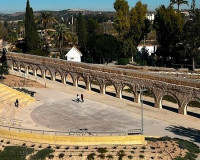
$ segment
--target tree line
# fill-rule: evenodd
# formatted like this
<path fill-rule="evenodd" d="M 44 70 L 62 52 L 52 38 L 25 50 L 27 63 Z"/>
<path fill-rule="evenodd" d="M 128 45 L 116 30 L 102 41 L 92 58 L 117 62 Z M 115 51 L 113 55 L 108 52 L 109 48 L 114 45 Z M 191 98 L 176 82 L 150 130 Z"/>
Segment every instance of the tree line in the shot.
<path fill-rule="evenodd" d="M 8 30 L 9 36 L 5 34 L 6 25 L 9 29 L 7 22 L 0 26 L 0 37 L 10 41 L 14 43 L 17 37 L 15 32 L 20 32 L 22 27 L 24 27 L 24 33 L 21 33 L 24 39 L 23 43 L 17 43 L 17 49 L 25 53 L 36 54 L 45 56 L 49 56 L 49 45 L 48 38 L 53 36 L 55 46 L 59 51 L 62 58 L 66 47 L 75 45 L 80 49 L 83 54 L 83 61 L 91 63 L 109 63 L 113 61 L 116 61 L 121 64 L 125 64 L 132 62 L 141 65 L 164 66 L 171 67 L 175 64 L 189 64 L 191 69 L 195 69 L 195 65 L 200 63 L 200 58 L 199 54 L 200 50 L 200 11 L 195 5 L 195 0 L 193 0 L 189 12 L 189 17 L 185 17 L 180 10 L 180 6 L 184 4 L 189 5 L 187 0 L 170 0 L 169 6 L 162 5 L 156 8 L 155 19 L 153 23 L 147 19 L 148 6 L 139 1 L 131 8 L 126 0 L 116 0 L 113 5 L 113 6 L 117 14 L 109 18 L 104 18 L 101 14 L 95 16 L 78 14 L 73 16 L 73 25 L 64 22 L 64 18 L 59 20 L 47 12 L 44 12 L 36 19 L 33 14 L 33 10 L 30 6 L 29 0 L 27 0 L 25 20 L 19 23 L 16 29 L 18 31 Z M 156 53 L 150 55 L 144 47 L 140 53 L 137 49 L 138 45 L 145 41 L 151 35 L 158 46 Z M 40 35 L 36 32 L 39 28 L 44 31 L 44 35 Z M 177 10 L 174 9 L 173 5 L 177 5 Z"/>

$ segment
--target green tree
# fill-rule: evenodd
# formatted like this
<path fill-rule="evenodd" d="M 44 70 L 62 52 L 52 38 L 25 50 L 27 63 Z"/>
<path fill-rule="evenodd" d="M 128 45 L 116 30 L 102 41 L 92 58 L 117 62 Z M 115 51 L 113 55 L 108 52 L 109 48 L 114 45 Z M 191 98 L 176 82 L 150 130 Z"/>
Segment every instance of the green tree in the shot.
<path fill-rule="evenodd" d="M 67 29 L 66 25 L 62 24 L 59 24 L 55 26 L 56 32 L 55 31 L 55 36 L 59 44 L 59 48 L 61 56 L 63 55 L 63 49 L 64 43 L 64 39 L 67 39 Z"/>
<path fill-rule="evenodd" d="M 192 64 L 192 68 L 190 69 L 194 70 L 195 68 L 195 59 L 199 56 L 200 52 L 200 18 L 200 12 L 197 8 L 196 10 L 193 10 L 190 14 L 190 18 L 186 23 L 183 30 L 184 30 L 183 39 L 183 43 L 184 51 L 188 56 Z"/>
<path fill-rule="evenodd" d="M 130 14 L 130 29 L 129 34 L 132 38 L 136 46 L 137 46 L 144 37 L 145 35 L 146 37 L 148 32 L 149 33 L 151 29 L 151 25 L 149 20 L 146 17 L 147 10 L 147 6 L 146 4 L 142 4 L 140 0 L 139 2 L 136 3 L 135 7 L 131 9 Z"/>
<path fill-rule="evenodd" d="M 81 51 L 83 51 L 84 53 L 86 45 L 87 41 L 87 35 L 86 22 L 84 18 L 80 12 L 77 19 L 77 28 L 78 44 L 79 48 L 80 46 Z"/>
<path fill-rule="evenodd" d="M 120 52 L 120 44 L 119 42 L 114 36 L 110 35 L 100 35 L 99 37 L 98 35 L 95 45 L 95 52 L 98 57 L 100 57 L 101 60 L 100 61 L 104 63 L 108 63 L 112 61 L 112 60 L 116 60 L 117 59 Z"/>
<path fill-rule="evenodd" d="M 119 35 L 119 37 L 123 39 L 124 34 L 127 34 L 130 28 L 130 21 L 129 23 L 130 18 L 128 17 L 130 17 L 129 12 L 129 6 L 127 1 L 125 0 L 116 0 L 114 4 L 114 9 L 116 10 L 117 14 L 114 24 L 114 26 L 117 31 Z"/>
<path fill-rule="evenodd" d="M 45 51 L 48 52 L 48 44 L 47 37 L 48 35 L 47 30 L 47 26 L 49 23 L 53 23 L 55 22 L 57 23 L 56 19 L 55 19 L 51 13 L 44 11 L 46 12 L 42 12 L 38 20 L 39 23 L 43 24 L 44 34 L 45 34 L 44 38 L 42 37 L 40 37 L 40 42 L 43 42 L 44 40 L 45 44 Z"/>
<path fill-rule="evenodd" d="M 87 62 L 92 62 L 95 55 L 94 56 L 95 50 L 94 51 L 95 45 L 95 43 L 99 26 L 98 22 L 94 19 L 90 17 L 86 19 L 86 23 L 87 29 L 86 33 L 87 33 L 86 51 L 84 54 L 84 58 L 86 61 Z"/>
<path fill-rule="evenodd" d="M 175 56 L 173 52 L 176 47 L 177 43 L 180 43 L 180 39 L 183 29 L 184 23 L 185 23 L 183 18 L 180 12 L 175 12 L 175 11 L 172 6 L 170 6 L 167 8 L 163 5 L 156 9 L 157 12 L 155 18 L 154 26 L 156 31 L 157 39 L 158 42 L 160 46 L 157 52 L 157 54 L 162 60 L 165 65 L 167 61 L 167 60 L 172 58 Z"/>
<path fill-rule="evenodd" d="M 25 39 L 27 46 L 27 51 L 35 50 L 38 49 L 39 45 L 39 37 L 37 32 L 37 28 L 36 27 L 33 13 L 33 9 L 30 6 L 29 0 L 27 0 L 26 8 L 25 21 Z"/>
<path fill-rule="evenodd" d="M 170 5 L 175 5 L 175 3 L 178 7 L 178 10 L 180 10 L 180 6 L 183 4 L 189 5 L 187 0 L 170 0 Z"/>

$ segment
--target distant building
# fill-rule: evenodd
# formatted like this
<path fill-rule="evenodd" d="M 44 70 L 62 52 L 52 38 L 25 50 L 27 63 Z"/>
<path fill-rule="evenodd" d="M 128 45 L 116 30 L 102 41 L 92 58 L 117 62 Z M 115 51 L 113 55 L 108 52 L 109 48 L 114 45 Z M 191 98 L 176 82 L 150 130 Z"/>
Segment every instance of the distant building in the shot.
<path fill-rule="evenodd" d="M 145 47 L 146 51 L 147 49 L 149 54 L 150 55 L 156 52 L 158 47 L 157 45 L 144 45 L 146 46 L 142 45 L 139 45 L 137 48 L 139 52 L 140 52 L 143 50 L 141 49 Z"/>
<path fill-rule="evenodd" d="M 72 49 L 64 56 L 66 57 L 68 61 L 81 62 L 82 53 L 75 47 L 76 46 L 72 47 Z"/>
<path fill-rule="evenodd" d="M 150 20 L 153 24 L 154 19 L 155 21 L 155 16 L 156 12 L 150 11 L 151 12 L 147 12 L 146 16 L 148 20 Z"/>

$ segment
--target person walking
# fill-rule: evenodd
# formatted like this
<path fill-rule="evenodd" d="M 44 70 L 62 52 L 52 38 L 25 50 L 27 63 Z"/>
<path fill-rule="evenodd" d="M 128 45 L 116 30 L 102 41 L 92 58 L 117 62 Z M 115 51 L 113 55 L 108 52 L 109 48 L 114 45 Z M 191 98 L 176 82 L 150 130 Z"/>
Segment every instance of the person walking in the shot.
<path fill-rule="evenodd" d="M 82 93 L 81 96 L 81 101 L 84 102 L 84 98 Z"/>
<path fill-rule="evenodd" d="M 81 102 L 80 101 L 79 94 L 77 94 L 77 103 Z"/>
<path fill-rule="evenodd" d="M 17 99 L 16 99 L 15 105 L 17 108 L 19 104 L 19 100 Z"/>

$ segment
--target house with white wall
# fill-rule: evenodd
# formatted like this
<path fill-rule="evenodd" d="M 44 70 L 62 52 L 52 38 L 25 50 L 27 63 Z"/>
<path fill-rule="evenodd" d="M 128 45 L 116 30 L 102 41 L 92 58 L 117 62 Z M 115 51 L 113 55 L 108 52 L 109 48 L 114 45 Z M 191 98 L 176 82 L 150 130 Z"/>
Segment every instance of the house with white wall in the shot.
<path fill-rule="evenodd" d="M 72 49 L 64 56 L 66 57 L 68 61 L 81 62 L 82 53 L 75 47 L 76 46 L 72 47 Z"/>
<path fill-rule="evenodd" d="M 150 55 L 156 52 L 158 47 L 157 45 L 144 45 L 146 46 L 142 45 L 139 45 L 137 48 L 140 53 L 142 50 L 142 48 L 146 47 L 144 48 L 148 51 L 149 55 Z"/>

